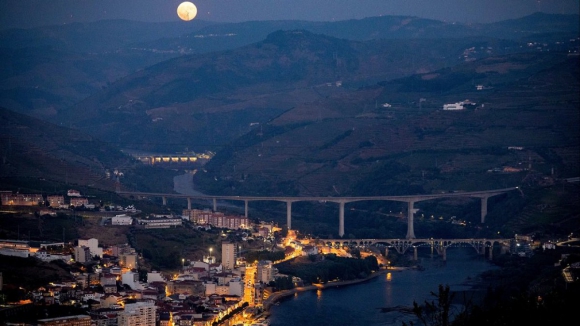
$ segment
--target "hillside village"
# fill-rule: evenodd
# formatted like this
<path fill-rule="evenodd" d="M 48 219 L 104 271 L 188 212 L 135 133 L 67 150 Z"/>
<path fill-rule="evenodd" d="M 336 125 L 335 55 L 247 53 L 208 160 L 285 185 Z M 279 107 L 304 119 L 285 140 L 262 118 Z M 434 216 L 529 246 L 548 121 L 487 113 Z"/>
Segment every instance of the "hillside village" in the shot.
<path fill-rule="evenodd" d="M 86 313 L 64 317 L 42 318 L 38 320 L 38 325 L 50 325 L 62 323 L 69 325 L 133 325 L 138 320 L 149 323 L 153 319 L 156 325 L 214 325 L 235 315 L 238 321 L 246 318 L 237 313 L 246 307 L 259 307 L 272 291 L 275 279 L 289 277 L 278 273 L 271 260 L 261 260 L 247 263 L 239 252 L 242 247 L 225 239 L 220 244 L 220 248 L 210 248 L 200 261 L 181 258 L 181 269 L 168 271 L 147 271 L 143 255 L 126 243 L 101 245 L 98 238 L 81 238 L 66 242 L 52 242 L 13 240 L 0 240 L 0 256 L 33 259 L 48 263 L 65 264 L 70 271 L 69 276 L 36 288 L 19 291 L 18 301 L 3 306 L 0 312 L 0 319 L 5 321 L 19 315 L 21 320 L 34 306 L 68 306 L 77 308 Z M 276 235 L 281 229 L 272 224 L 262 223 L 254 225 L 245 217 L 197 209 L 184 210 L 182 216 L 168 216 L 155 214 L 142 218 L 130 216 L 140 212 L 132 205 L 125 207 L 115 205 L 97 208 L 76 190 L 69 190 L 66 196 L 44 196 L 36 194 L 16 194 L 7 191 L 2 193 L 2 205 L 14 207 L 34 207 L 38 213 L 50 217 L 58 212 L 72 208 L 101 211 L 114 216 L 101 218 L 101 226 L 113 228 L 131 225 L 137 228 L 164 228 L 185 227 L 203 230 L 220 229 L 222 233 L 228 230 L 236 230 L 242 241 L 259 240 L 279 246 L 277 260 L 318 253 L 315 246 L 303 246 L 297 241 L 286 241 L 286 247 Z M 249 317 L 259 311 L 245 309 L 245 316 Z M 290 283 L 302 284 L 300 279 L 290 277 Z M 5 296 L 3 305 L 9 302 Z"/>

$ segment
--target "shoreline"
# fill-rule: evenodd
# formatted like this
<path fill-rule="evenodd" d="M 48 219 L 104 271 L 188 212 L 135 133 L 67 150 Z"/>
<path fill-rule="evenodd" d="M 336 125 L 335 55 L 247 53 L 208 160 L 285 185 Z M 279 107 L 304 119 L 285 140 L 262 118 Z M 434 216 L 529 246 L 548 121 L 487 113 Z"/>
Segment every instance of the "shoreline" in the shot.
<path fill-rule="evenodd" d="M 361 279 L 347 280 L 345 281 L 331 282 L 323 284 L 314 284 L 302 287 L 286 290 L 275 292 L 266 299 L 263 303 L 263 313 L 266 317 L 269 316 L 269 310 L 271 306 L 283 298 L 299 293 L 309 291 L 315 290 L 319 290 L 336 287 L 340 287 L 363 283 L 384 274 L 391 272 L 395 272 L 402 271 L 408 268 L 395 268 L 393 269 L 382 269 L 373 273 L 365 278 Z"/>

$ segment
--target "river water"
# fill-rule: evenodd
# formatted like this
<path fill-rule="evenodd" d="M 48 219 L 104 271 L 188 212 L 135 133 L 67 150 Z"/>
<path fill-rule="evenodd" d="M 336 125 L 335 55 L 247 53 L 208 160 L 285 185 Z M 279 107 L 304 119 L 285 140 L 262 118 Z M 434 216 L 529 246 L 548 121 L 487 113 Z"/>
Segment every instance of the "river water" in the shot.
<path fill-rule="evenodd" d="M 436 254 L 432 259 L 430 255 L 420 258 L 420 264 L 426 268 L 422 270 L 406 270 L 393 272 L 389 275 L 382 275 L 367 282 L 350 286 L 303 292 L 281 300 L 279 305 L 271 306 L 269 320 L 271 326 L 312 325 L 346 325 L 353 326 L 394 325 L 401 326 L 403 321 L 408 322 L 417 320 L 413 315 L 399 310 L 384 312 L 382 308 L 402 306 L 411 307 L 414 300 L 422 304 L 426 299 L 430 302 L 436 299 L 430 293 L 437 293 L 439 284 L 450 286 L 451 291 L 463 291 L 470 290 L 478 275 L 482 272 L 496 268 L 483 257 L 476 254 L 473 248 L 449 248 L 447 255 L 447 262 L 443 263 Z"/>

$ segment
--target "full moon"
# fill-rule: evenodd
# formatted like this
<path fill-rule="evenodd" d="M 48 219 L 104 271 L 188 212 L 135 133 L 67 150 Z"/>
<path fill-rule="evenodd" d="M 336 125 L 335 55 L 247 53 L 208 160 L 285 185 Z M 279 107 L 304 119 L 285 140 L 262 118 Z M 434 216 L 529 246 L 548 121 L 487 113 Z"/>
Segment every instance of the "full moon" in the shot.
<path fill-rule="evenodd" d="M 182 2 L 177 8 L 177 14 L 179 18 L 185 21 L 189 21 L 193 19 L 194 19 L 197 14 L 197 9 L 196 7 L 193 3 L 185 1 L 187 2 Z"/>

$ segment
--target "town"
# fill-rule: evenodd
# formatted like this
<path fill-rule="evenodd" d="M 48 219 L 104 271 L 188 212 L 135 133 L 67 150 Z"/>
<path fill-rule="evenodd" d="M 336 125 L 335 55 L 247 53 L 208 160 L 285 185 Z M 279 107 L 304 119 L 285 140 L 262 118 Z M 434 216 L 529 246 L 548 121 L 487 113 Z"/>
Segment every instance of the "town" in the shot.
<path fill-rule="evenodd" d="M 97 207 L 93 202 L 99 202 L 96 198 L 89 199 L 76 190 L 71 189 L 64 195 L 19 194 L 8 191 L 1 192 L 2 207 L 32 207 L 37 215 L 49 218 L 65 212 L 99 212 L 98 223 L 104 228 L 130 227 L 146 229 L 189 228 L 204 231 L 218 230 L 219 246 L 207 248 L 206 254 L 196 260 L 186 257 L 177 257 L 182 265 L 177 269 L 144 272 L 143 266 L 147 265 L 145 256 L 127 243 L 101 243 L 98 238 L 81 238 L 58 242 L 31 241 L 14 239 L 0 240 L 0 255 L 10 256 L 66 264 L 70 270 L 70 277 L 60 279 L 22 293 L 18 302 L 10 302 L 4 297 L 2 317 L 26 315 L 27 309 L 39 304 L 46 306 L 56 305 L 76 307 L 86 312 L 80 315 L 38 319 L 38 325 L 163 325 L 262 325 L 267 323 L 262 316 L 265 307 L 274 303 L 270 297 L 280 289 L 291 289 L 311 284 L 295 276 L 280 274 L 274 264 L 298 257 L 313 257 L 320 253 L 352 258 L 351 250 L 328 245 L 307 237 L 298 238 L 296 231 L 292 230 L 281 236 L 282 227 L 266 222 L 252 223 L 247 217 L 230 215 L 205 209 L 184 209 L 181 216 L 154 214 L 142 217 L 133 205 Z M 385 269 L 389 264 L 382 254 L 370 250 L 362 255 L 376 257 L 372 272 L 378 272 L 380 266 Z M 252 257 L 269 259 L 246 260 L 242 250 L 253 251 Z M 225 234 L 236 234 L 236 242 L 229 240 Z"/>

